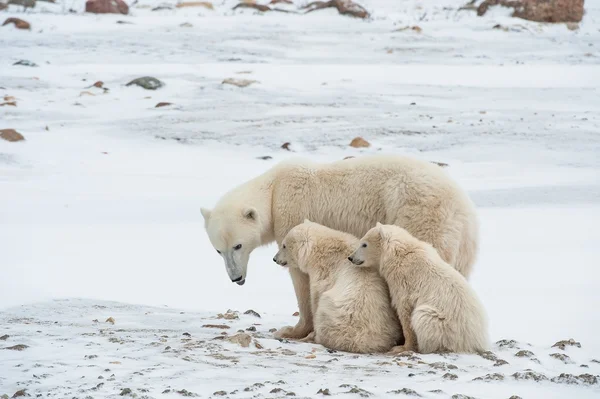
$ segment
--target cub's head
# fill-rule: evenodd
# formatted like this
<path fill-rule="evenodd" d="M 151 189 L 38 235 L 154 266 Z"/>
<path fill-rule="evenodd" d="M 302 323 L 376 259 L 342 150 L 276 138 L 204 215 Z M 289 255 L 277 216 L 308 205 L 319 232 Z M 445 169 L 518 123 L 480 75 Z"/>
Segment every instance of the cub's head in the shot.
<path fill-rule="evenodd" d="M 278 252 L 272 260 L 283 267 L 294 267 L 298 268 L 305 273 L 308 273 L 307 269 L 308 261 L 312 247 L 312 243 L 309 230 L 311 226 L 311 222 L 305 219 L 304 223 L 298 225 L 291 229 L 285 237 Z"/>
<path fill-rule="evenodd" d="M 284 239 L 280 249 L 273 260 L 282 266 L 292 267 L 296 267 L 305 273 L 309 273 L 312 271 L 334 268 L 343 264 L 347 264 L 347 258 L 350 253 L 358 241 L 354 236 L 343 232 L 334 230 L 323 225 L 305 220 L 303 224 L 298 225 L 291 229 Z"/>
<path fill-rule="evenodd" d="M 355 250 L 348 258 L 354 265 L 362 267 L 378 267 L 380 263 L 382 248 L 382 241 L 384 240 L 386 227 L 378 222 L 375 227 L 371 228 L 360 241 L 357 248 Z"/>
<path fill-rule="evenodd" d="M 217 208 L 212 211 L 202 207 L 201 212 L 205 222 L 205 226 L 210 242 L 224 261 L 226 270 L 231 280 L 241 286 L 245 283 L 248 262 L 250 254 L 253 250 L 261 245 L 261 230 L 260 216 L 255 208 L 249 207 L 229 207 Z"/>

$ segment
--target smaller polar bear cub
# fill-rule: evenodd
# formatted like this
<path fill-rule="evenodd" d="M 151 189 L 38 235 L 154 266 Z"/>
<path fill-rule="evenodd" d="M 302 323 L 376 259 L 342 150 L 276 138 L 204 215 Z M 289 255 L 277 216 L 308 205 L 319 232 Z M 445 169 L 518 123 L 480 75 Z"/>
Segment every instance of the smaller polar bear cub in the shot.
<path fill-rule="evenodd" d="M 391 306 L 387 285 L 376 270 L 356 268 L 348 261 L 348 256 L 358 244 L 358 239 L 351 235 L 306 220 L 292 229 L 282 241 L 281 248 L 273 260 L 281 266 L 296 267 L 309 276 L 310 285 L 311 307 L 314 323 L 314 334 L 308 335 L 317 343 L 332 349 L 358 353 L 386 352 L 396 345 L 401 337 L 401 330 L 398 319 Z"/>
<path fill-rule="evenodd" d="M 487 319 L 483 307 L 476 295 L 463 276 L 441 259 L 438 253 L 431 245 L 416 238 L 404 229 L 397 226 L 377 224 L 360 241 L 358 248 L 349 258 L 354 265 L 377 269 L 388 285 L 392 303 L 398 313 L 406 343 L 392 349 L 393 352 L 414 351 L 424 353 L 455 352 L 464 353 L 484 351 L 488 348 Z"/>

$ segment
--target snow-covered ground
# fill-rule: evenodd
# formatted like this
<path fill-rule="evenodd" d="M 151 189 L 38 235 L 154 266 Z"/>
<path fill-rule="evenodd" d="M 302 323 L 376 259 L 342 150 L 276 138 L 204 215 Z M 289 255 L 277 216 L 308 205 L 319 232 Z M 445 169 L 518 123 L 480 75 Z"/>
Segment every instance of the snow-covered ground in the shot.
<path fill-rule="evenodd" d="M 457 11 L 461 1 L 373 0 L 362 2 L 374 16 L 368 22 L 347 18 L 330 9 L 305 15 L 230 10 L 235 1 L 216 2 L 214 11 L 194 7 L 151 12 L 160 2 L 141 1 L 131 8 L 131 16 L 62 14 L 63 9 L 81 11 L 83 2 L 41 3 L 25 13 L 16 5 L 0 13 L 0 22 L 9 17 L 20 17 L 33 24 L 30 32 L 0 26 L 0 98 L 15 97 L 18 106 L 0 106 L 0 129 L 15 128 L 27 138 L 23 143 L 0 142 L 0 397 L 25 389 L 32 397 L 85 398 L 132 396 L 154 398 L 180 397 L 188 392 L 207 398 L 222 390 L 230 398 L 273 397 L 320 397 L 320 389 L 345 396 L 402 397 L 410 388 L 423 397 L 440 398 L 461 394 L 481 398 L 591 398 L 600 396 L 600 384 L 592 378 L 600 374 L 600 227 L 600 3 L 586 1 L 587 14 L 577 31 L 508 18 L 504 9 L 479 19 L 472 11 Z M 233 285 L 204 233 L 200 206 L 211 207 L 223 192 L 293 155 L 324 161 L 377 152 L 408 154 L 450 165 L 445 169 L 465 187 L 477 204 L 481 220 L 481 252 L 471 282 L 488 309 L 492 340 L 516 340 L 493 346 L 494 356 L 509 363 L 501 365 L 491 356 L 419 356 L 414 359 L 329 353 L 318 345 L 276 341 L 268 330 L 295 323 L 295 298 L 288 274 L 273 263 L 274 245 L 253 252 L 245 286 Z M 155 92 L 124 85 L 145 74 L 158 78 L 166 84 Z M 255 326 L 249 348 L 216 338 Z M 220 83 L 231 77 L 258 81 L 245 89 Z M 361 150 L 347 146 L 353 137 L 362 136 L 373 145 Z M 555 342 L 573 337 L 582 347 L 550 348 Z M 528 368 L 549 380 L 515 379 Z M 504 380 L 485 382 L 472 380 L 493 373 L 503 374 Z M 229 309 L 240 311 L 237 320 L 215 318 Z M 12 66 L 22 58 L 36 63 L 38 67 Z M 249 308 L 261 313 L 260 319 L 242 313 Z M 396 31 L 417 24 L 423 31 Z M 89 85 L 102 80 L 108 92 Z M 208 324 L 230 326 L 226 329 L 203 327 Z M 157 102 L 172 102 L 171 106 L 155 108 Z M 279 148 L 290 141 L 292 152 Z M 22 351 L 4 349 L 26 344 Z M 510 31 L 492 28 L 499 23 Z"/>

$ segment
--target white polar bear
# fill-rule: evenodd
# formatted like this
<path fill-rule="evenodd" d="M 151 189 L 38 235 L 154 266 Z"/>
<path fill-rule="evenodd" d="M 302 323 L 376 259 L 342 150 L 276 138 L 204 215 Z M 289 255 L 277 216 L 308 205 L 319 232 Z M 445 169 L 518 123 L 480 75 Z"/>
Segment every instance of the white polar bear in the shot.
<path fill-rule="evenodd" d="M 393 352 L 413 351 L 427 354 L 444 352 L 473 353 L 488 350 L 487 318 L 484 309 L 477 296 L 464 277 L 444 261 L 430 244 L 417 239 L 404 229 L 396 226 L 378 224 L 361 239 L 357 249 L 348 259 L 357 266 L 377 269 L 387 282 L 393 307 L 397 310 L 405 339 L 405 344 L 394 348 Z"/>
<path fill-rule="evenodd" d="M 478 243 L 478 225 L 474 206 L 464 191 L 438 165 L 408 157 L 376 155 L 343 160 L 327 164 L 317 164 L 303 161 L 281 163 L 259 176 L 237 187 L 224 195 L 212 210 L 201 208 L 210 242 L 224 260 L 230 279 L 240 285 L 245 282 L 249 255 L 256 247 L 276 241 L 279 246 L 290 229 L 307 219 L 334 229 L 361 237 L 378 222 L 402 226 L 418 238 L 430 243 L 438 250 L 442 258 L 467 277 L 476 258 Z M 283 338 L 303 338 L 312 331 L 313 326 L 310 307 L 308 277 L 298 269 L 290 268 L 290 272 L 298 302 L 300 317 L 297 326 L 281 328 L 276 335 Z"/>
<path fill-rule="evenodd" d="M 332 349 L 356 353 L 366 353 L 387 352 L 397 345 L 401 336 L 400 322 L 391 306 L 387 284 L 375 269 L 353 267 L 348 258 L 360 241 L 352 235 L 331 229 L 308 220 L 290 230 L 283 241 L 281 248 L 273 260 L 282 266 L 298 268 L 309 276 L 310 285 L 311 307 L 314 323 L 314 333 L 309 334 L 308 339 Z"/>

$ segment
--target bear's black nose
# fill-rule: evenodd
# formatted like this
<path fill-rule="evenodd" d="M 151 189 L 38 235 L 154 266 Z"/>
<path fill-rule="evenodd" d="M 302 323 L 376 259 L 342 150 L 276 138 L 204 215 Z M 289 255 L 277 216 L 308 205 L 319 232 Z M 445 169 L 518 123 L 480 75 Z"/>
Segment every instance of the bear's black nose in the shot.
<path fill-rule="evenodd" d="M 277 261 L 275 257 L 274 256 L 273 260 L 276 264 L 277 262 Z"/>
<path fill-rule="evenodd" d="M 348 257 L 348 260 L 351 262 L 353 262 L 353 257 L 349 256 L 351 257 Z"/>

